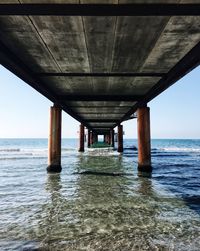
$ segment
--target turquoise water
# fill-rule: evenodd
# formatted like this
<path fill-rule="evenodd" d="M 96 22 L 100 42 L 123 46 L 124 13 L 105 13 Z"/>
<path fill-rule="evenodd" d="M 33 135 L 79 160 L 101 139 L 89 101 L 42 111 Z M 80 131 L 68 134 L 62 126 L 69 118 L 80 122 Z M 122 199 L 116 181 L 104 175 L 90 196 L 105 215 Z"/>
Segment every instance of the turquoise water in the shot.
<path fill-rule="evenodd" d="M 153 173 L 151 178 L 137 176 L 137 152 L 132 148 L 137 145 L 136 140 L 124 140 L 124 153 L 120 154 L 111 150 L 87 150 L 83 153 L 77 153 L 78 141 L 74 139 L 62 140 L 62 165 L 63 169 L 61 174 L 46 174 L 47 158 L 47 139 L 0 139 L 0 250 L 100 250 L 148 250 L 152 251 L 157 250 L 183 250 L 200 251 L 200 140 L 152 140 L 152 153 Z"/>

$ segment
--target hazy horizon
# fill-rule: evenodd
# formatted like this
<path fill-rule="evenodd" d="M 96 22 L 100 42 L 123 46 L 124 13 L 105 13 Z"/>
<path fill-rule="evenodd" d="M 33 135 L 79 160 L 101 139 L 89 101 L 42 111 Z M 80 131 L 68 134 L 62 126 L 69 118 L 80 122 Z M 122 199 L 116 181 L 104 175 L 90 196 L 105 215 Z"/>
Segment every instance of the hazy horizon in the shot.
<path fill-rule="evenodd" d="M 151 136 L 151 140 L 200 140 L 200 138 L 152 138 Z M 0 140 L 3 139 L 3 140 L 12 139 L 47 139 L 49 138 L 41 137 L 16 137 L 12 138 L 7 137 L 5 138 L 0 138 Z M 63 137 L 60 139 L 78 139 L 76 140 L 80 139 L 78 137 L 74 138 L 75 137 L 71 137 L 65 138 L 67 137 Z M 125 138 L 125 137 L 122 139 L 126 140 L 124 139 L 133 140 L 137 140 L 137 138 Z"/>

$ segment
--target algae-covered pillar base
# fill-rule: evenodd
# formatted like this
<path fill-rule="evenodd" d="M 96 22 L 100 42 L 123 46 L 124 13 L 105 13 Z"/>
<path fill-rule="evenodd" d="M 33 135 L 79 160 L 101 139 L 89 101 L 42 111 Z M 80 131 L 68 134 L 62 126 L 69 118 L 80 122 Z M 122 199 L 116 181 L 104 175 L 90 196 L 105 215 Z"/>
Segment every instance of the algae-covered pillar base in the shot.
<path fill-rule="evenodd" d="M 78 148 L 79 152 L 84 152 L 84 125 L 82 124 L 80 125 L 79 138 L 79 150 Z"/>
<path fill-rule="evenodd" d="M 62 112 L 61 108 L 55 105 L 54 106 L 50 108 L 50 126 L 49 133 L 48 152 L 48 164 L 47 171 L 50 172 L 61 172 L 62 169 L 61 164 L 61 128 Z"/>
<path fill-rule="evenodd" d="M 118 125 L 118 152 L 121 152 L 119 153 L 123 152 L 123 126 L 122 125 Z"/>
<path fill-rule="evenodd" d="M 151 159 L 151 147 L 150 128 L 150 111 L 149 107 L 145 106 L 145 107 L 138 108 L 137 113 L 138 134 L 138 171 L 141 172 L 152 172 Z"/>

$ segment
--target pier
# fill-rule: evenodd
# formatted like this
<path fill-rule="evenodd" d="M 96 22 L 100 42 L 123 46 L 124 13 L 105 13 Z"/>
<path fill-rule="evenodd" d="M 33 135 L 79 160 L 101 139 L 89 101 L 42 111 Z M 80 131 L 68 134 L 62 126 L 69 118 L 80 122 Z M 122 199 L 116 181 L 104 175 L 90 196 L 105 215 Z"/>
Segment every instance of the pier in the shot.
<path fill-rule="evenodd" d="M 104 1 L 91 1 L 91 5 L 84 1 L 78 1 L 74 0 L 72 4 L 61 4 L 55 0 L 50 3 L 36 4 L 26 1 L 7 3 L 0 1 L 0 63 L 9 70 L 51 101 L 53 105 L 50 109 L 49 144 L 49 160 L 47 172 L 58 172 L 62 171 L 61 141 L 62 111 L 67 113 L 80 122 L 79 135 L 79 152 L 84 152 L 87 144 L 88 148 L 98 146 L 98 135 L 103 135 L 103 143 L 99 145 L 115 147 L 114 135 L 117 131 L 117 151 L 123 155 L 123 122 L 130 119 L 137 119 L 138 133 L 138 172 L 152 172 L 151 156 L 150 113 L 149 102 L 164 91 L 200 64 L 200 5 L 193 1 L 167 1 L 163 4 L 152 3 L 130 4 L 125 1 L 117 1 L 111 0 L 106 5 Z M 85 135 L 87 131 L 87 141 L 85 144 Z"/>

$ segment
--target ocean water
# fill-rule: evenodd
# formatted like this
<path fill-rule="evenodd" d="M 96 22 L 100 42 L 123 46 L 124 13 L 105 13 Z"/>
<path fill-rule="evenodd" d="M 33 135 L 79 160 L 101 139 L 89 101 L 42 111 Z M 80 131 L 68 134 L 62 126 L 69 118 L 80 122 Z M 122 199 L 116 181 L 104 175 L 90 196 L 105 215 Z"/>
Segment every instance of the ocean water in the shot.
<path fill-rule="evenodd" d="M 137 171 L 137 150 L 133 150 L 137 144 L 136 140 L 124 140 L 124 154 L 118 154 L 116 150 L 87 150 L 83 153 L 77 153 L 78 140 L 65 138 L 62 142 L 62 172 L 58 174 L 46 174 L 47 160 L 47 139 L 0 139 L 0 250 L 53 250 L 68 250 L 127 251 L 131 250 L 168 251 L 176 250 L 187 251 L 200 251 L 200 140 L 152 140 L 152 158 L 153 170 L 152 177 L 139 177 Z"/>

